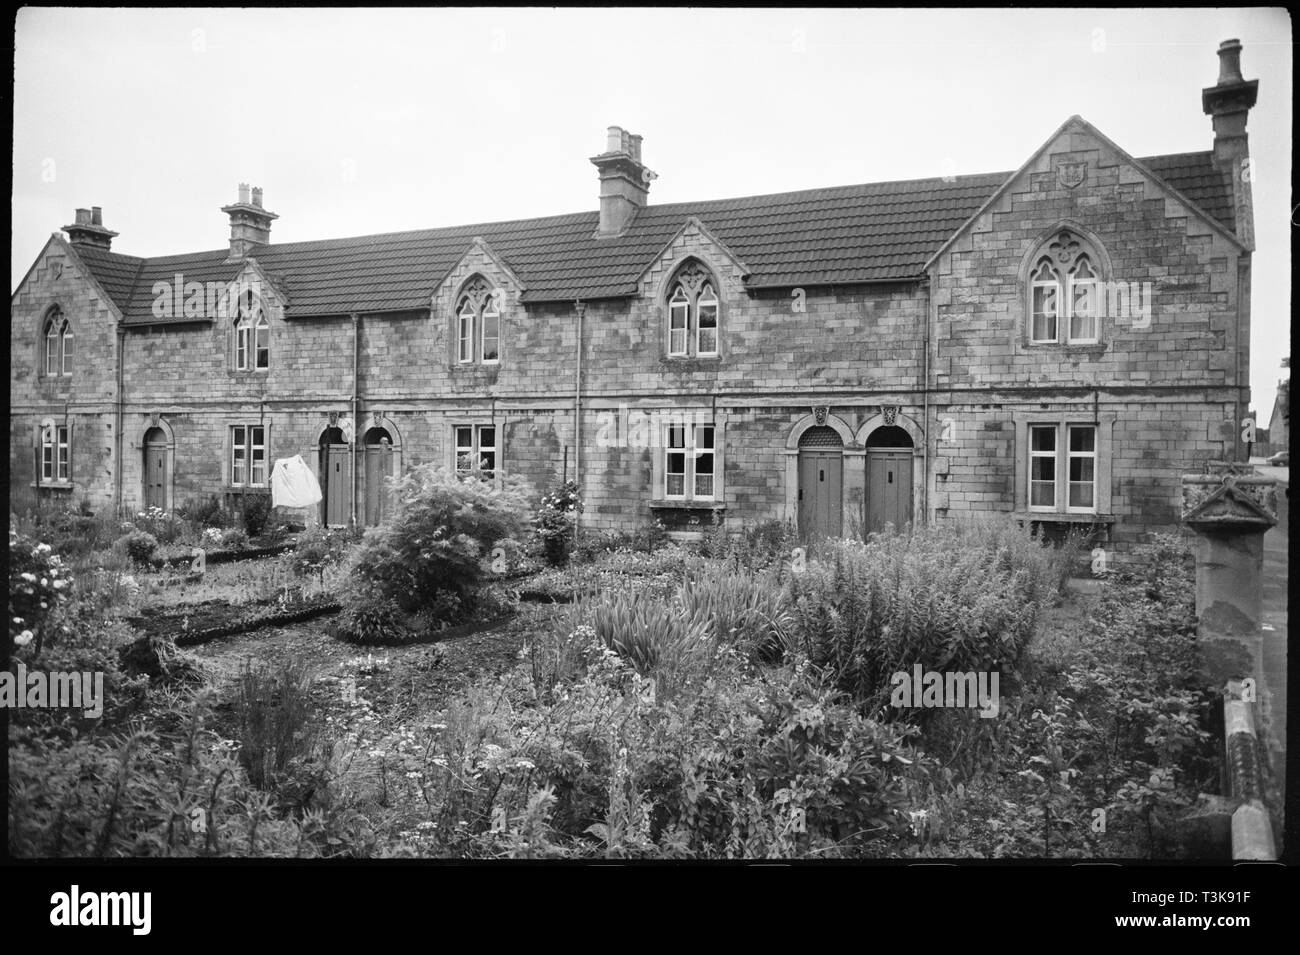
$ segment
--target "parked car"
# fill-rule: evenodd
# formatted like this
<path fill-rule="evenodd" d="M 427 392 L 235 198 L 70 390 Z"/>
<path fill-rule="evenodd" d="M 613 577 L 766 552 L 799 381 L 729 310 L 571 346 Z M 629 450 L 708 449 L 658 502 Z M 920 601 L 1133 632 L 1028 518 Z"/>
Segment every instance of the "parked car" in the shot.
<path fill-rule="evenodd" d="M 1289 451 L 1285 450 L 1277 453 L 1267 458 L 1268 464 L 1272 466 L 1285 467 L 1289 467 Z"/>

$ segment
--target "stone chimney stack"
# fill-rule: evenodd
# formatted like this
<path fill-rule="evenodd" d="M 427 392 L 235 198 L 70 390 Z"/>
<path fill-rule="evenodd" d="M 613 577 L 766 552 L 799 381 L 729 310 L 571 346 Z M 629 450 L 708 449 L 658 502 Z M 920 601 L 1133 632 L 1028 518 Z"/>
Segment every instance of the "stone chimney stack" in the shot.
<path fill-rule="evenodd" d="M 606 150 L 590 160 L 598 169 L 600 185 L 600 205 L 597 238 L 615 237 L 622 234 L 633 221 L 638 210 L 646 205 L 649 186 L 656 175 L 642 164 L 641 157 L 642 136 L 631 134 L 616 125 L 608 128 Z"/>
<path fill-rule="evenodd" d="M 229 216 L 231 228 L 229 262 L 245 259 L 255 247 L 268 244 L 272 220 L 279 216 L 264 209 L 262 203 L 263 191 L 259 186 L 251 189 L 247 183 L 240 183 L 238 189 L 238 202 L 221 208 Z"/>
<path fill-rule="evenodd" d="M 63 226 L 62 230 L 67 233 L 71 244 L 75 247 L 85 248 L 90 247 L 110 251 L 112 239 L 119 234 L 103 227 L 101 207 L 96 206 L 89 209 L 80 208 L 75 210 L 75 219 L 73 224 Z"/>
<path fill-rule="evenodd" d="M 1241 43 L 1236 38 L 1221 42 L 1218 52 L 1220 70 L 1217 85 L 1202 90 L 1203 112 L 1211 116 L 1214 135 L 1213 152 L 1216 166 L 1232 177 L 1237 236 L 1253 250 L 1253 207 L 1251 197 L 1251 175 L 1246 127 L 1249 110 L 1257 103 L 1258 80 L 1243 80 L 1240 63 Z"/>

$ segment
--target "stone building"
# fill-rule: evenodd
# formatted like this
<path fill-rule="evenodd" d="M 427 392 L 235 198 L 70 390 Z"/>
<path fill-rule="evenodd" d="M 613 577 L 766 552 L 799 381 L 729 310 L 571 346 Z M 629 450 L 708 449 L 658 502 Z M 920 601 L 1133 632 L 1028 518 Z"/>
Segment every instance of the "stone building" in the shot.
<path fill-rule="evenodd" d="M 273 459 L 299 454 L 317 471 L 327 499 L 302 517 L 310 522 L 374 524 L 384 513 L 383 477 L 428 460 L 492 477 L 510 471 L 539 486 L 577 475 L 586 501 L 584 528 L 628 528 L 651 517 L 680 532 L 782 517 L 823 533 L 1009 512 L 1053 532 L 1091 524 L 1119 546 L 1178 521 L 1181 473 L 1211 459 L 1237 458 L 1249 399 L 1250 261 L 1253 239 L 1246 127 L 1258 82 L 1242 80 L 1237 41 L 1221 44 L 1219 82 L 1201 94 L 1214 136 L 1208 151 L 1135 159 L 1078 115 L 1070 118 L 1015 172 L 837 187 L 694 203 L 653 205 L 640 137 L 613 126 L 598 156 L 599 209 L 556 217 L 277 245 L 261 190 L 243 187 L 231 206 L 228 248 L 144 259 L 115 251 L 100 208 L 82 211 L 49 240 L 12 297 L 10 451 L 11 509 L 38 496 L 133 509 L 264 490 Z"/>

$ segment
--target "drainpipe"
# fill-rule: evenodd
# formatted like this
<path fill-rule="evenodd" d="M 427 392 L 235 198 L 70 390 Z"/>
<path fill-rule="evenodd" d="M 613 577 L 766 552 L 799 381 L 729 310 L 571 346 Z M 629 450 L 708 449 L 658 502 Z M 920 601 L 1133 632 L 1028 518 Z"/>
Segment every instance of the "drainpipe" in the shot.
<path fill-rule="evenodd" d="M 124 412 L 124 374 L 123 370 L 125 329 L 120 322 L 116 328 L 115 412 L 114 451 L 114 504 L 118 517 L 121 518 L 123 485 L 122 473 Z"/>
<path fill-rule="evenodd" d="M 586 305 L 579 299 L 575 299 L 575 304 L 577 333 L 575 344 L 575 380 L 574 413 L 575 417 L 574 450 L 575 481 L 578 485 L 581 493 L 580 449 L 581 445 L 581 382 L 583 321 Z M 574 542 L 576 547 L 579 537 L 580 512 L 574 514 Z"/>
<path fill-rule="evenodd" d="M 351 508 L 350 524 L 354 530 L 357 525 L 357 467 L 358 443 L 361 438 L 358 414 L 359 396 L 359 343 L 360 317 L 359 313 L 352 313 L 354 355 L 353 376 L 352 415 L 354 433 L 352 443 Z"/>
<path fill-rule="evenodd" d="M 929 379 L 931 328 L 932 324 L 937 321 L 937 307 L 935 300 L 937 273 L 931 273 L 930 278 L 929 299 L 924 337 L 923 365 L 923 490 L 922 511 L 926 516 L 926 522 L 930 524 L 932 516 L 929 505 L 932 475 L 931 466 L 932 457 L 930 452 L 931 430 L 929 411 L 930 384 Z"/>

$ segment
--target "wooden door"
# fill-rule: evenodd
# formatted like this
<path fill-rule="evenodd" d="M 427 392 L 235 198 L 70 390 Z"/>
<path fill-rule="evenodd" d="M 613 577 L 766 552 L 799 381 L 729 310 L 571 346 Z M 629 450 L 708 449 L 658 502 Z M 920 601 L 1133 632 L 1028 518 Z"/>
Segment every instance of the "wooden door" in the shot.
<path fill-rule="evenodd" d="M 913 451 L 909 449 L 879 449 L 869 448 L 867 453 L 866 496 L 867 533 L 882 531 L 886 523 L 892 523 L 896 529 L 900 529 L 912 520 L 912 479 Z"/>
<path fill-rule="evenodd" d="M 166 511 L 168 478 L 167 471 L 167 449 L 165 441 L 160 441 L 147 437 L 144 449 L 143 488 L 143 498 L 145 510 L 155 507 Z"/>
<path fill-rule="evenodd" d="M 386 478 L 392 474 L 392 446 L 387 444 L 369 445 L 365 448 L 365 524 L 376 525 L 382 523 L 388 510 Z"/>
<path fill-rule="evenodd" d="M 823 536 L 842 536 L 842 454 L 838 451 L 823 451 L 801 450 L 799 454 L 799 530 L 804 538 Z"/>
<path fill-rule="evenodd" d="M 323 499 L 322 504 L 326 525 L 332 527 L 348 526 L 351 514 L 351 480 L 352 476 L 350 446 L 346 444 L 331 444 L 324 447 L 324 463 L 321 482 Z"/>

